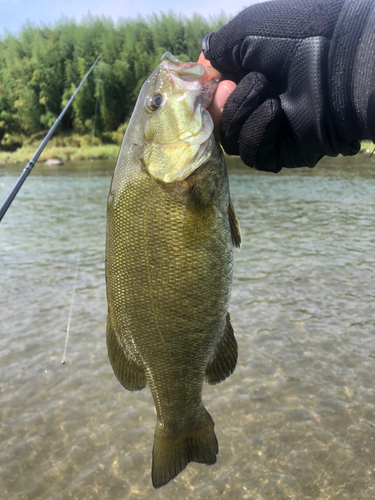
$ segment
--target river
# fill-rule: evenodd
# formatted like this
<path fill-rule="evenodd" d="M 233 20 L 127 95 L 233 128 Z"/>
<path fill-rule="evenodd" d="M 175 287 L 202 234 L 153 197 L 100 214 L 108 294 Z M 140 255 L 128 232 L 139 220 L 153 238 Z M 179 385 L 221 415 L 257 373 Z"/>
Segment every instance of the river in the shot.
<path fill-rule="evenodd" d="M 214 420 L 220 449 L 216 466 L 192 464 L 171 483 L 157 492 L 151 487 L 150 473 L 155 414 L 149 388 L 137 393 L 126 392 L 116 380 L 107 357 L 105 341 L 106 306 L 104 272 L 105 206 L 114 162 L 95 162 L 87 178 L 87 164 L 67 164 L 61 167 L 36 166 L 0 225 L 0 499 L 55 500 L 216 499 L 287 500 L 329 499 L 356 500 L 375 499 L 375 173 L 373 161 L 364 155 L 348 159 L 326 159 L 314 169 L 287 170 L 277 175 L 254 172 L 236 165 L 229 166 L 232 198 L 241 225 L 243 244 L 240 252 L 235 251 L 235 272 L 230 311 L 239 349 L 239 360 L 235 373 L 221 385 L 204 387 L 203 401 Z M 0 166 L 0 202 L 4 199 L 20 171 L 18 166 Z M 80 244 L 80 254 L 65 365 L 61 365 Z"/>

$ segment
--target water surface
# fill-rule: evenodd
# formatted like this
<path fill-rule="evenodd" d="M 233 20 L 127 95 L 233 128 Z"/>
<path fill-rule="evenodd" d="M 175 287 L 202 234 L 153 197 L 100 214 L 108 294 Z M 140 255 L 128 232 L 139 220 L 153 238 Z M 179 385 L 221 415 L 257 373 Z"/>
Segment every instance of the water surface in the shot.
<path fill-rule="evenodd" d="M 37 164 L 0 226 L 0 499 L 114 499 L 241 499 L 261 500 L 308 499 L 362 500 L 375 498 L 375 278 L 375 165 L 364 155 L 353 159 L 327 160 L 313 170 L 286 171 L 277 175 L 257 173 L 232 164 L 230 179 L 232 198 L 241 224 L 243 240 L 242 252 L 235 252 L 235 274 L 230 312 L 239 346 L 239 363 L 233 376 L 218 386 L 204 386 L 204 402 L 214 420 L 220 450 L 216 466 L 192 464 L 171 483 L 157 492 L 151 487 L 150 473 L 155 414 L 149 389 L 134 394 L 123 390 L 113 374 L 106 354 L 105 337 L 106 307 L 104 273 L 105 206 L 113 165 L 106 162 L 94 163 L 88 180 L 86 163 L 49 168 Z M 74 281 L 80 237 L 82 241 L 66 364 L 61 365 Z M 4 199 L 22 168 L 0 166 L 0 200 Z M 85 221 L 82 226 L 82 213 L 85 205 Z"/>

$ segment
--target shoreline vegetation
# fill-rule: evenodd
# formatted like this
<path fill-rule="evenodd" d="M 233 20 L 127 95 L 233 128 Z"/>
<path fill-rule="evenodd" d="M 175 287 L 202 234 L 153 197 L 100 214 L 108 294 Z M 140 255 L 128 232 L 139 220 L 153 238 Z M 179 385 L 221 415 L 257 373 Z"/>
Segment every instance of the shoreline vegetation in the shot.
<path fill-rule="evenodd" d="M 141 87 L 160 61 L 162 54 L 169 52 L 182 61 L 196 61 L 201 51 L 201 42 L 205 34 L 216 31 L 231 19 L 223 13 L 208 20 L 197 14 L 189 18 L 171 12 L 167 14 L 152 15 L 145 18 L 123 19 L 115 23 L 109 18 L 88 15 L 80 23 L 63 16 L 54 26 L 26 24 L 17 35 L 7 34 L 0 38 L 0 161 L 25 161 L 42 140 L 97 57 L 102 52 L 102 57 L 67 111 L 41 158 L 59 157 L 62 161 L 84 159 L 90 156 L 101 159 L 115 156 L 132 112 Z M 91 138 L 95 123 L 94 147 L 90 150 Z"/>
<path fill-rule="evenodd" d="M 118 155 L 121 143 L 115 144 L 103 144 L 95 137 L 91 146 L 91 137 L 85 136 L 78 141 L 76 137 L 70 144 L 68 139 L 65 139 L 62 144 L 60 138 L 50 140 L 40 156 L 37 163 L 42 163 L 48 160 L 59 160 L 63 163 L 67 162 L 84 161 L 91 159 L 94 160 L 116 160 Z M 0 151 L 0 164 L 12 164 L 27 163 L 32 157 L 40 144 L 41 141 L 25 145 L 12 152 L 8 151 Z"/>
<path fill-rule="evenodd" d="M 38 163 L 43 163 L 49 160 L 59 160 L 63 163 L 68 162 L 95 160 L 116 160 L 118 155 L 124 131 L 122 132 L 121 139 L 117 144 L 103 144 L 95 137 L 91 146 L 92 137 L 86 136 L 72 138 L 70 142 L 68 136 L 63 140 L 59 137 L 51 140 L 39 158 Z M 31 159 L 40 143 L 35 142 L 24 146 L 12 152 L 8 152 L 0 151 L 0 165 L 5 164 L 26 164 Z M 361 149 L 360 153 L 370 156 L 374 153 L 375 145 L 370 141 L 364 141 L 361 145 Z"/>
<path fill-rule="evenodd" d="M 39 158 L 39 163 L 51 159 L 63 161 L 116 160 L 121 142 L 142 84 L 159 63 L 162 54 L 168 51 L 183 61 L 196 61 L 201 51 L 201 40 L 208 33 L 215 31 L 231 19 L 222 13 L 207 20 L 197 14 L 189 18 L 171 12 L 167 14 L 152 15 L 147 18 L 124 19 L 114 23 L 110 18 L 87 16 L 79 23 L 64 16 L 54 26 L 26 24 L 17 35 L 7 34 L 0 38 L 0 164 L 27 163 L 32 157 L 51 126 L 98 55 L 102 53 L 101 59 L 67 111 L 54 135 Z M 371 155 L 375 146 L 369 141 L 362 143 L 362 152 Z M 95 124 L 95 137 L 91 137 Z"/>

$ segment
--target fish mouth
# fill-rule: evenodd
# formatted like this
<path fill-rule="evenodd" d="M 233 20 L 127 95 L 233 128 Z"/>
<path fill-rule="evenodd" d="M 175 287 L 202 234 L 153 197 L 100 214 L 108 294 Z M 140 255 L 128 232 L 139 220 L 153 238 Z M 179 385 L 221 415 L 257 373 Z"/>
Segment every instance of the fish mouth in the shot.
<path fill-rule="evenodd" d="M 161 65 L 169 75 L 173 86 L 182 90 L 199 90 L 200 96 L 199 101 L 202 106 L 207 108 L 212 101 L 214 95 L 217 87 L 222 78 L 222 76 L 216 69 L 209 66 L 205 66 L 199 63 L 193 62 L 182 62 L 170 53 L 166 52 L 161 58 Z"/>

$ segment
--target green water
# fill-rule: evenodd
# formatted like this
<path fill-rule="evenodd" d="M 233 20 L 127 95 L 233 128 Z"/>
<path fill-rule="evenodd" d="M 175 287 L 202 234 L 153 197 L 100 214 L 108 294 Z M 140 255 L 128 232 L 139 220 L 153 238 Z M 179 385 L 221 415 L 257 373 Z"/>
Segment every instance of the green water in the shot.
<path fill-rule="evenodd" d="M 106 355 L 105 338 L 106 306 L 104 276 L 105 205 L 113 164 L 95 163 L 87 182 L 87 165 L 66 165 L 54 169 L 37 165 L 0 226 L 0 499 L 106 500 L 133 499 L 249 499 L 253 500 L 316 499 L 362 500 L 375 498 L 375 176 L 374 163 L 363 155 L 353 159 L 327 160 L 313 170 L 286 171 L 276 176 L 258 173 L 231 164 L 230 182 L 233 201 L 241 223 L 243 242 L 241 252 L 235 252 L 235 275 L 230 312 L 239 346 L 239 363 L 233 376 L 218 386 L 204 386 L 204 402 L 214 420 L 220 450 L 216 466 L 192 464 L 171 483 L 157 492 L 151 487 L 150 472 L 155 415 L 149 389 L 136 393 L 125 392 L 113 374 Z M 66 365 L 61 365 L 77 260 L 86 184 L 89 185 Z M 0 166 L 0 200 L 4 199 L 21 168 Z"/>

